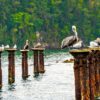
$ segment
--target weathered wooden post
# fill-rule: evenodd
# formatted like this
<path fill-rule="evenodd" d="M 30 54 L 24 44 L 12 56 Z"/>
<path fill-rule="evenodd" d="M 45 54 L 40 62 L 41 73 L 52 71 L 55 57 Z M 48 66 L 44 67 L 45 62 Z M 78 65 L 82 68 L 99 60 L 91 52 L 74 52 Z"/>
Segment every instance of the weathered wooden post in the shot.
<path fill-rule="evenodd" d="M 74 56 L 75 59 L 74 66 L 75 81 L 75 86 L 76 100 L 90 100 L 90 95 L 89 80 L 89 69 L 87 65 L 87 57 L 89 53 L 89 51 L 87 50 L 73 50 L 69 52 Z"/>
<path fill-rule="evenodd" d="M 94 100 L 96 91 L 96 87 L 95 83 L 96 85 L 95 78 L 95 61 L 94 52 L 92 51 L 91 50 L 88 56 L 88 61 L 87 62 L 89 69 L 89 76 L 90 90 L 90 100 Z"/>
<path fill-rule="evenodd" d="M 40 73 L 44 73 L 45 72 L 44 65 L 44 51 L 43 53 L 44 49 L 45 48 L 41 48 L 39 51 L 39 71 Z"/>
<path fill-rule="evenodd" d="M 8 53 L 8 59 L 9 63 L 8 68 L 8 83 L 11 84 L 15 82 L 15 53 L 16 49 L 7 49 Z"/>
<path fill-rule="evenodd" d="M 44 48 L 32 48 L 32 50 L 34 53 L 34 74 L 37 75 L 40 73 L 44 73 L 45 72 L 44 67 L 44 57 L 43 52 Z"/>
<path fill-rule="evenodd" d="M 0 51 L 0 90 L 2 87 L 2 73 L 1 62 L 1 55 L 2 51 Z"/>
<path fill-rule="evenodd" d="M 96 97 L 100 96 L 100 50 L 95 50 L 95 76 L 96 86 L 95 84 L 96 88 Z"/>
<path fill-rule="evenodd" d="M 28 55 L 27 54 L 29 50 L 21 50 L 22 56 L 22 78 L 24 79 L 28 78 L 29 74 L 28 76 L 28 63 L 27 58 L 28 60 Z"/>

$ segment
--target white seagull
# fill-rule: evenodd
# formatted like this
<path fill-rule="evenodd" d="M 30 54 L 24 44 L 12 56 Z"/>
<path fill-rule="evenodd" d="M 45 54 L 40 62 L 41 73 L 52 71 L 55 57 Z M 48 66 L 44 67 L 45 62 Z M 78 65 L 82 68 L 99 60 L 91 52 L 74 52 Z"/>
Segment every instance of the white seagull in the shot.
<path fill-rule="evenodd" d="M 26 42 L 24 46 L 24 50 L 27 49 L 29 49 L 29 41 L 27 39 Z"/>
<path fill-rule="evenodd" d="M 4 51 L 4 46 L 3 44 L 0 48 L 1 51 Z"/>
<path fill-rule="evenodd" d="M 10 48 L 10 46 L 8 45 L 6 45 L 5 48 L 6 49 Z"/>
<path fill-rule="evenodd" d="M 15 49 L 17 49 L 17 45 L 16 44 L 12 47 Z"/>

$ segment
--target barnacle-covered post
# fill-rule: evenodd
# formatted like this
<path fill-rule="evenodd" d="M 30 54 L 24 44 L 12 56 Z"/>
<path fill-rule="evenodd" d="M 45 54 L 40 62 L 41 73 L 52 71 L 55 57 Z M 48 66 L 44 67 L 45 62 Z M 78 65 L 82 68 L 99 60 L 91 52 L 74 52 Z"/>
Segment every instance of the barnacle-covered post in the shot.
<path fill-rule="evenodd" d="M 8 59 L 9 63 L 8 68 L 8 83 L 11 84 L 15 82 L 15 53 L 16 49 L 7 49 L 8 53 Z"/>
<path fill-rule="evenodd" d="M 27 54 L 29 50 L 21 50 L 22 56 L 22 78 L 24 79 L 28 78 L 29 74 L 28 76 L 28 60 L 27 62 L 28 58 L 28 54 Z"/>
<path fill-rule="evenodd" d="M 87 65 L 87 57 L 89 53 L 89 51 L 84 49 L 82 50 L 71 50 L 70 52 L 74 57 L 75 59 L 74 64 L 74 68 L 75 82 L 75 92 L 76 94 L 75 93 L 76 99 L 77 100 L 90 100 L 90 95 L 89 80 L 89 69 Z"/>

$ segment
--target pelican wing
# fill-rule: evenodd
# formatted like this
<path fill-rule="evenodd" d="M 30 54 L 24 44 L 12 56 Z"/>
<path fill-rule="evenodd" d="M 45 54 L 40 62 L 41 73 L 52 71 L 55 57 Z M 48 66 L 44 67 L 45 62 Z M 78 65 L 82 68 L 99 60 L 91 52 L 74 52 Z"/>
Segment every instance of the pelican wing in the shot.
<path fill-rule="evenodd" d="M 63 49 L 63 48 L 71 46 L 75 41 L 76 43 L 76 39 L 77 40 L 75 36 L 68 36 L 70 37 L 66 37 L 65 40 L 64 38 L 61 44 L 61 48 Z"/>

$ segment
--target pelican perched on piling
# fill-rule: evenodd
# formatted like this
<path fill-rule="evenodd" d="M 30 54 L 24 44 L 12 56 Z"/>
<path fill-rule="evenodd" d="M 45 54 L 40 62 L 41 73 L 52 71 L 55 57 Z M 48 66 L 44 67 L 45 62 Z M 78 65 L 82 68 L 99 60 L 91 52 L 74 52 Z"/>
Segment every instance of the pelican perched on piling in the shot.
<path fill-rule="evenodd" d="M 27 39 L 26 42 L 24 46 L 24 49 L 29 49 L 29 41 Z"/>
<path fill-rule="evenodd" d="M 67 37 L 64 39 L 63 40 L 61 44 L 61 48 L 63 49 L 67 47 L 76 48 L 82 48 L 83 46 L 83 41 L 79 39 L 78 34 L 76 28 L 76 26 L 74 25 L 72 26 L 72 30 L 74 34 L 74 35 Z"/>
<path fill-rule="evenodd" d="M 83 47 L 84 47 L 83 41 L 81 40 L 79 40 L 79 41 L 72 45 L 71 48 L 75 49 L 79 49 Z"/>

